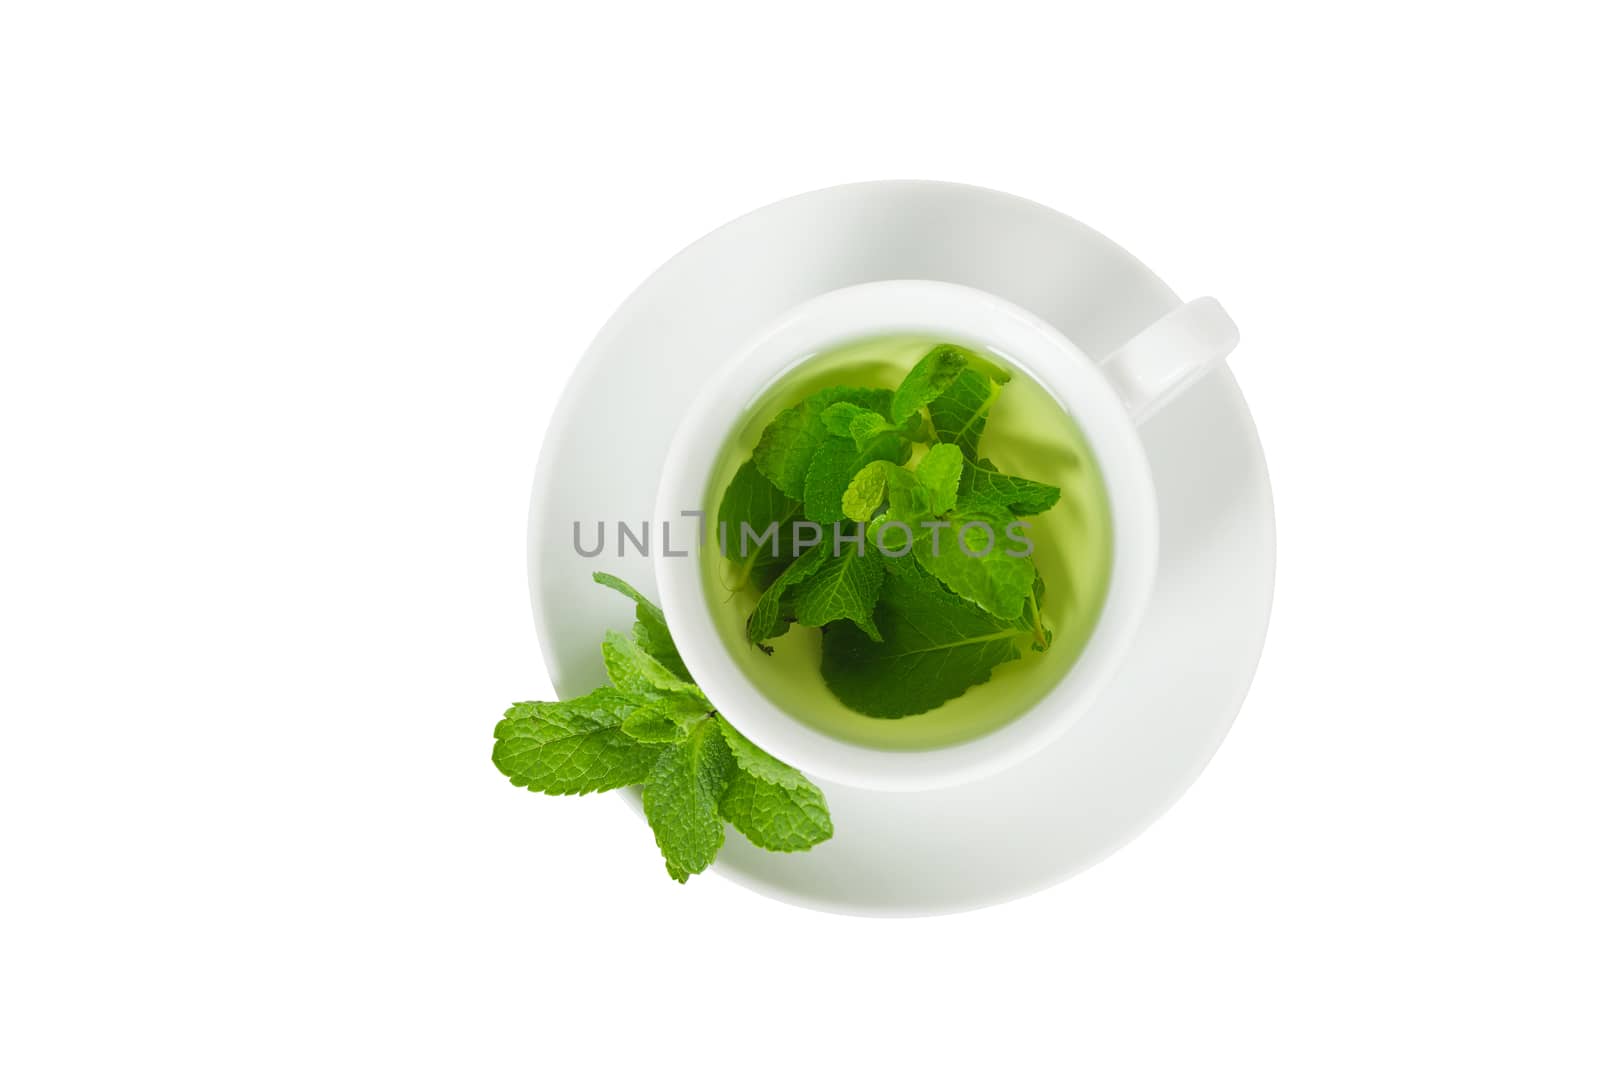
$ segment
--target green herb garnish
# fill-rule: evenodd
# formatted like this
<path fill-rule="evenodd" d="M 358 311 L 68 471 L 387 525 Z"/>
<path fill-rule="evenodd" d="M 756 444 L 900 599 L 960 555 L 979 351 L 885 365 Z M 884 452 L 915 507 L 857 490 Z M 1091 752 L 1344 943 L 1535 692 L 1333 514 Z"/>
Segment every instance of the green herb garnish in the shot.
<path fill-rule="evenodd" d="M 1045 588 L 1034 566 L 1023 517 L 1046 512 L 1061 499 L 1058 487 L 1002 473 L 979 452 L 989 415 L 1009 375 L 969 349 L 942 343 L 923 356 L 894 391 L 843 386 L 822 389 L 776 415 L 725 493 L 717 517 L 736 590 L 750 584 L 763 593 L 746 622 L 746 638 L 764 649 L 794 624 L 821 628 L 823 680 L 845 705 L 867 716 L 897 718 L 926 712 L 988 680 L 995 666 L 1022 657 L 1022 646 L 1042 652 L 1052 641 L 1039 613 Z M 821 544 L 800 540 L 795 520 L 823 526 Z M 772 534 L 754 545 L 749 532 Z"/>
<path fill-rule="evenodd" d="M 521 702 L 509 708 L 495 730 L 494 763 L 515 785 L 550 795 L 583 794 L 641 784 L 644 810 L 670 875 L 680 882 L 708 868 L 723 845 L 725 820 L 761 848 L 783 852 L 803 851 L 833 836 L 831 820 L 822 792 L 795 769 L 763 752 L 719 716 L 687 671 L 669 633 L 661 610 L 621 579 L 599 572 L 594 579 L 637 602 L 634 634 L 608 631 L 601 649 L 611 685 L 565 702 Z"/>

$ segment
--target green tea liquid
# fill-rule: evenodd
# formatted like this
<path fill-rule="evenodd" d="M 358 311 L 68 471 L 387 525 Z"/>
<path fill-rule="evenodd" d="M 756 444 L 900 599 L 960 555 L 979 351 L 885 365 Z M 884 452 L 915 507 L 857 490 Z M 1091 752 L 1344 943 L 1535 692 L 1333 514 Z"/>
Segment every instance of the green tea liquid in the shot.
<path fill-rule="evenodd" d="M 1092 633 L 1105 598 L 1112 564 L 1111 514 L 1101 472 L 1076 422 L 1047 391 L 1007 361 L 1004 353 L 968 345 L 1013 373 L 990 411 L 979 452 L 1002 472 L 1061 487 L 1061 501 L 1042 515 L 1023 517 L 1035 546 L 1032 559 L 1047 588 L 1041 614 L 1054 636 L 1051 648 L 1040 654 L 1019 639 L 1022 659 L 999 666 L 989 681 L 924 714 L 893 720 L 871 718 L 849 709 L 829 691 L 820 674 L 821 634 L 817 629 L 796 626 L 772 642 L 770 656 L 746 642 L 743 628 L 761 593 L 752 585 L 732 591 L 732 567 L 720 555 L 714 529 L 702 548 L 702 578 L 723 643 L 750 679 L 776 705 L 816 729 L 852 743 L 883 749 L 924 749 L 956 744 L 989 732 L 1029 710 L 1070 671 Z M 710 523 L 737 468 L 751 456 L 764 428 L 776 414 L 822 387 L 845 384 L 893 389 L 917 361 L 944 338 L 896 335 L 851 343 L 809 358 L 779 381 L 743 414 L 723 449 L 711 479 L 705 509 Z M 918 445 L 913 465 L 927 447 Z"/>

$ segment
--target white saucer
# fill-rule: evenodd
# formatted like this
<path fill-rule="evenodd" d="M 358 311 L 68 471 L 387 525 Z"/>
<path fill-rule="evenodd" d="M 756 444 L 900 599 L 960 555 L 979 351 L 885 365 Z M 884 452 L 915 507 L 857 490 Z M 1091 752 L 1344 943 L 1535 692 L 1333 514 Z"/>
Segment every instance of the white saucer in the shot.
<path fill-rule="evenodd" d="M 732 832 L 713 870 L 761 893 L 807 907 L 856 914 L 912 915 L 960 911 L 1021 897 L 1089 867 L 1136 836 L 1188 788 L 1222 741 L 1244 699 L 1264 641 L 1274 573 L 1274 529 L 1269 482 L 1254 425 L 1231 375 L 1219 369 L 1143 427 L 1160 498 L 1162 549 L 1157 590 L 1129 661 L 1104 698 L 1059 741 L 1023 765 L 988 780 L 926 793 L 875 793 L 823 781 L 836 829 L 835 838 L 807 854 L 767 854 Z M 598 644 L 605 629 L 628 624 L 632 605 L 589 580 L 594 568 L 614 571 L 646 591 L 654 590 L 649 562 L 641 557 L 581 559 L 571 545 L 572 522 L 647 518 L 675 418 L 713 367 L 774 316 L 798 302 L 842 286 L 883 279 L 924 278 L 966 284 L 1004 296 L 1055 324 L 1090 355 L 1105 354 L 1180 301 L 1138 261 L 1099 234 L 1041 205 L 980 188 L 928 182 L 877 182 L 822 190 L 770 205 L 718 229 L 672 258 L 623 303 L 592 344 L 565 391 L 542 449 L 530 515 L 529 560 L 532 603 L 556 693 L 569 698 L 604 682 Z"/>

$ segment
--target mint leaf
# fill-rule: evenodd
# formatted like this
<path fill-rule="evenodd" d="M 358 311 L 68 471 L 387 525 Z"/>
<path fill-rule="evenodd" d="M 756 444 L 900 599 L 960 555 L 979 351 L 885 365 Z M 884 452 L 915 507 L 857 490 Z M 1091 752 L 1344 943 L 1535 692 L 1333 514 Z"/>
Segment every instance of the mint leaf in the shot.
<path fill-rule="evenodd" d="M 636 602 L 635 639 L 641 648 L 682 680 L 692 681 L 670 634 L 662 610 L 624 580 L 604 572 L 593 572 L 592 577 L 595 582 L 621 593 Z"/>
<path fill-rule="evenodd" d="M 708 718 L 690 731 L 685 741 L 665 748 L 645 781 L 642 797 L 645 814 L 670 875 L 680 883 L 709 867 L 725 840 L 722 817 L 718 806 L 737 767 L 724 736 L 716 721 Z"/>
<path fill-rule="evenodd" d="M 866 466 L 853 477 L 841 499 L 841 508 L 847 519 L 862 522 L 870 521 L 882 504 L 891 472 L 900 468 L 884 460 Z"/>
<path fill-rule="evenodd" d="M 724 719 L 719 723 L 737 767 L 719 804 L 721 814 L 753 843 L 768 850 L 786 852 L 806 850 L 833 836 L 833 826 L 823 793 L 794 768 L 770 756 L 745 738 Z"/>
<path fill-rule="evenodd" d="M 883 580 L 882 559 L 876 552 L 855 552 L 841 545 L 843 551 L 826 559 L 816 572 L 798 587 L 795 600 L 795 619 L 804 626 L 821 626 L 837 620 L 849 619 L 875 640 L 879 637 L 872 616 Z"/>
<path fill-rule="evenodd" d="M 602 645 L 602 653 L 608 677 L 617 690 L 633 695 L 652 695 L 660 691 L 700 694 L 698 686 L 676 674 L 647 652 L 633 639 L 615 630 L 608 630 Z"/>
<path fill-rule="evenodd" d="M 843 497 L 853 478 L 862 468 L 873 462 L 883 460 L 902 465 L 911 455 L 911 443 L 897 433 L 891 431 L 872 436 L 864 445 L 857 445 L 853 439 L 830 438 L 816 450 L 812 464 L 806 476 L 804 494 L 804 512 L 807 519 L 824 524 L 838 522 L 846 518 L 842 503 Z"/>
<path fill-rule="evenodd" d="M 910 471 L 890 461 L 876 461 L 862 468 L 852 479 L 841 498 L 841 507 L 847 518 L 860 522 L 871 521 L 883 502 L 886 495 L 889 499 L 893 518 L 907 522 L 928 512 L 930 504 L 926 488 Z"/>
<path fill-rule="evenodd" d="M 645 781 L 660 756 L 660 747 L 643 744 L 623 731 L 624 722 L 641 707 L 637 699 L 610 688 L 603 688 L 569 702 L 520 702 L 508 709 L 496 727 L 492 762 L 515 785 L 546 794 L 561 795 L 604 791 Z"/>
<path fill-rule="evenodd" d="M 859 449 L 866 449 L 878 435 L 893 431 L 905 435 L 907 428 L 895 426 L 876 412 L 863 412 L 852 419 L 848 427 L 848 435 Z M 919 418 L 914 413 L 913 419 Z"/>
<path fill-rule="evenodd" d="M 928 404 L 935 434 L 939 441 L 957 444 L 968 459 L 976 459 L 979 440 L 985 428 L 989 411 L 999 394 L 1002 384 L 979 372 L 969 368 L 960 372 L 950 387 Z"/>
<path fill-rule="evenodd" d="M 1021 615 L 1024 603 L 1032 590 L 1036 572 L 1030 558 L 1009 556 L 1005 528 L 1012 520 L 1008 513 L 1004 517 L 958 511 L 949 514 L 942 527 L 918 526 L 914 540 L 915 557 L 925 570 L 944 583 L 950 590 L 1000 619 L 1016 619 Z"/>
<path fill-rule="evenodd" d="M 1001 619 L 1017 619 L 1034 584 L 1035 570 L 1030 558 L 1010 556 L 1007 528 L 1015 519 L 1009 511 L 993 514 L 955 508 L 963 458 L 957 445 L 942 443 L 931 448 L 913 473 L 884 461 L 870 465 L 857 474 L 842 496 L 845 514 L 859 520 L 874 514 L 886 495 L 891 505 L 888 514 L 869 527 L 868 539 L 877 545 L 881 521 L 893 520 L 911 527 L 913 549 L 921 566 L 956 593 Z M 884 532 L 882 549 L 895 555 L 904 546 L 904 531 L 895 531 L 892 539 Z"/>
<path fill-rule="evenodd" d="M 735 568 L 734 589 L 740 589 L 749 581 L 754 581 L 758 588 L 765 588 L 792 560 L 792 525 L 801 515 L 801 504 L 786 495 L 759 470 L 753 461 L 746 461 L 736 472 L 721 500 L 717 517 L 719 536 L 724 539 L 725 555 Z M 748 539 L 744 535 L 745 526 L 751 531 Z"/>
<path fill-rule="evenodd" d="M 933 446 L 919 463 L 915 470 L 916 479 L 929 491 L 929 511 L 936 514 L 942 514 L 955 508 L 959 486 L 965 460 L 958 446 L 947 443 L 941 443 Z"/>
<path fill-rule="evenodd" d="M 898 422 L 892 423 L 877 411 L 868 410 L 847 402 L 840 402 L 829 407 L 823 414 L 823 421 L 832 436 L 851 438 L 859 448 L 865 448 L 877 435 L 892 431 L 908 439 L 914 439 L 920 430 L 922 419 L 920 412 L 914 411 Z"/>
<path fill-rule="evenodd" d="M 966 367 L 970 352 L 955 345 L 943 344 L 935 347 L 912 368 L 895 392 L 888 415 L 896 423 L 901 422 L 940 396 L 951 386 Z"/>
<path fill-rule="evenodd" d="M 888 390 L 843 386 L 826 387 L 778 414 L 765 429 L 753 455 L 753 460 L 760 472 L 789 497 L 798 500 L 804 499 L 806 478 L 816 452 L 831 436 L 821 416 L 833 404 L 847 402 L 886 416 L 893 396 Z"/>
<path fill-rule="evenodd" d="M 663 694 L 657 699 L 635 709 L 620 725 L 623 732 L 638 741 L 651 744 L 676 743 L 686 738 L 693 727 L 713 713 L 711 707 L 705 699 L 691 694 Z"/>
<path fill-rule="evenodd" d="M 980 460 L 975 464 L 967 464 L 962 471 L 958 499 L 962 508 L 969 511 L 1002 514 L 1006 512 L 1020 516 L 1042 513 L 1055 505 L 1060 498 L 1061 492 L 1058 488 L 1039 482 L 999 473 L 989 460 Z"/>
<path fill-rule="evenodd" d="M 882 640 L 876 643 L 855 626 L 838 625 L 823 632 L 822 673 L 826 684 L 850 709 L 878 718 L 897 718 L 927 712 L 988 679 L 996 666 L 1021 657 L 1015 640 L 1032 635 L 1019 621 L 1004 622 L 945 589 L 910 558 L 886 561 L 886 573 L 875 618 Z"/>
<path fill-rule="evenodd" d="M 842 437 L 852 437 L 851 427 L 859 419 L 864 427 L 874 426 L 880 429 L 885 428 L 889 425 L 888 420 L 880 413 L 846 401 L 831 404 L 822 414 L 823 423 L 831 435 Z"/>
<path fill-rule="evenodd" d="M 733 777 L 718 806 L 724 818 L 756 845 L 769 851 L 786 852 L 804 851 L 832 837 L 833 828 L 822 792 L 810 782 L 791 790 L 764 781 L 739 770 Z"/>
<path fill-rule="evenodd" d="M 727 719 L 719 719 L 719 725 L 734 761 L 741 769 L 766 781 L 787 787 L 792 787 L 807 781 L 802 773 L 761 749 L 743 735 Z"/>
<path fill-rule="evenodd" d="M 746 636 L 751 643 L 759 645 L 786 632 L 788 628 L 784 610 L 789 590 L 816 572 L 828 558 L 831 547 L 824 541 L 806 551 L 775 579 L 763 594 L 746 623 Z"/>

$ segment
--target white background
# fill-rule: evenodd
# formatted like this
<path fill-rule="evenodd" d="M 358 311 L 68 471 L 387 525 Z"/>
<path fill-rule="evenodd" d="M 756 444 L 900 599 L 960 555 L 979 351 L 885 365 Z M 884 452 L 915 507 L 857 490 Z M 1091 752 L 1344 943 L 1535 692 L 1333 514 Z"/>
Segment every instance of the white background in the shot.
<path fill-rule="evenodd" d="M 1596 430 L 1596 65 L 1583 5 L 1371 4 L 724 4 L 6 4 L 0 17 L 1 846 L 0 1059 L 9 1064 L 540 1063 L 1592 1064 L 1599 1058 L 1597 966 Z M 642 823 L 613 798 L 547 799 L 512 789 L 488 763 L 491 726 L 509 700 L 548 696 L 524 588 L 524 512 L 543 426 L 571 367 L 612 308 L 661 261 L 715 224 L 780 197 L 842 181 L 927 176 L 994 186 L 1046 202 L 1109 234 L 1186 295 L 1218 294 L 1245 334 L 1232 364 L 1257 417 L 1277 491 L 1281 572 L 1262 669 L 1231 738 L 1192 792 L 1143 837 L 1088 874 L 1027 900 L 954 918 L 878 922 L 799 912 L 705 876 L 682 888 L 665 878 Z"/>

